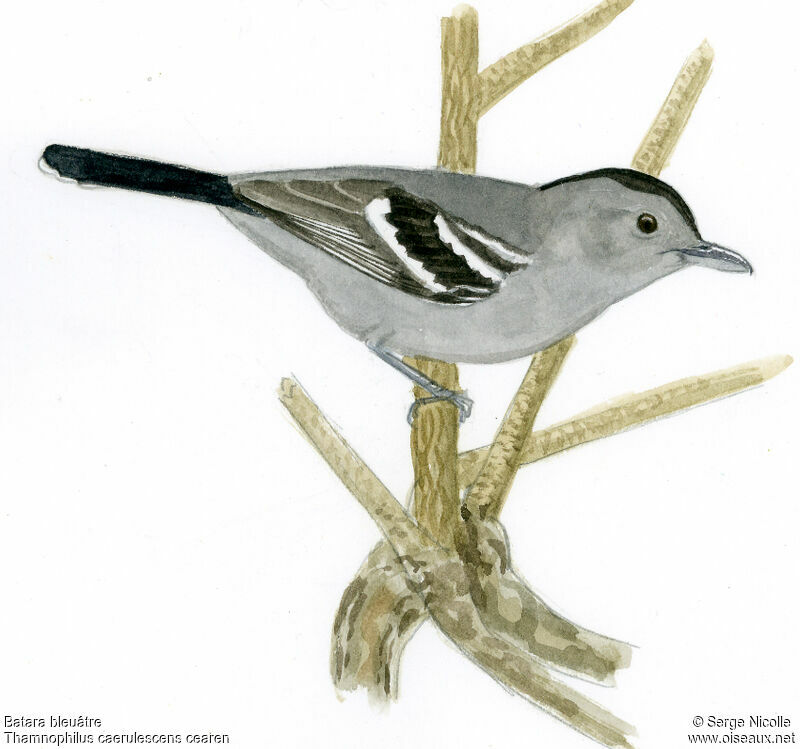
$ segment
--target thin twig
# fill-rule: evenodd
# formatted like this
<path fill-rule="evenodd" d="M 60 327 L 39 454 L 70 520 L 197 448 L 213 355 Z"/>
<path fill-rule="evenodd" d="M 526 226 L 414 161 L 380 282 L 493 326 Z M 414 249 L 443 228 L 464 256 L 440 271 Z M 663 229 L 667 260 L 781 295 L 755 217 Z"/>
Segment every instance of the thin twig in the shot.
<path fill-rule="evenodd" d="M 665 416 L 754 387 L 784 371 L 793 361 L 789 355 L 779 355 L 738 365 L 727 369 L 674 381 L 647 391 L 620 396 L 553 426 L 532 433 L 522 453 L 521 464 L 530 464 L 559 452 L 596 440 L 607 437 Z M 490 445 L 459 454 L 459 485 L 465 488 L 475 481 L 490 449 Z"/>
<path fill-rule="evenodd" d="M 576 340 L 572 336 L 534 355 L 528 370 L 508 409 L 497 435 L 493 442 L 480 474 L 470 489 L 465 504 L 469 511 L 482 517 L 498 517 L 520 464 L 520 455 L 526 441 L 530 435 L 534 420 L 543 401 L 558 373 L 568 352 Z"/>
<path fill-rule="evenodd" d="M 585 42 L 604 28 L 622 12 L 632 4 L 633 0 L 604 0 L 599 4 L 555 29 L 510 53 L 480 72 L 478 78 L 480 86 L 480 98 L 479 111 L 481 116 L 527 79 L 551 62 Z"/>
<path fill-rule="evenodd" d="M 285 406 L 309 441 L 330 466 L 338 477 L 370 515 L 398 555 L 412 555 L 430 546 L 432 542 L 416 524 L 401 505 L 360 457 L 355 452 L 322 413 L 294 378 L 283 378 L 279 390 L 279 400 Z"/>
<path fill-rule="evenodd" d="M 657 177 L 667 164 L 710 75 L 714 53 L 708 42 L 704 41 L 686 60 L 660 110 L 636 152 L 632 164 L 633 168 Z"/>

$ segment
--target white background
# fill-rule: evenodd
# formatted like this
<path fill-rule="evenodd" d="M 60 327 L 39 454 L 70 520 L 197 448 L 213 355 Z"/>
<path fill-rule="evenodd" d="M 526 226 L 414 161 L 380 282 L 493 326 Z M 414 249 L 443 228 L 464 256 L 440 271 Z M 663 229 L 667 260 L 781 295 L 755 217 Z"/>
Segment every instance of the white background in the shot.
<path fill-rule="evenodd" d="M 275 398 L 280 377 L 293 372 L 397 496 L 404 496 L 410 479 L 406 382 L 328 320 L 301 282 L 246 241 L 210 207 L 114 190 L 84 190 L 47 178 L 36 167 L 43 146 L 56 142 L 142 155 L 220 172 L 356 163 L 429 166 L 435 163 L 439 114 L 439 18 L 452 8 L 448 1 L 116 2 L 16 3 L 5 10 L 0 49 L 3 103 L 0 281 L 0 714 L 96 714 L 110 730 L 228 732 L 235 747 L 589 747 L 590 742 L 497 685 L 426 625 L 405 653 L 399 703 L 376 713 L 362 693 L 338 700 L 328 676 L 329 631 L 341 592 L 378 536 L 372 522 L 293 427 Z M 634 663 L 613 690 L 577 685 L 639 728 L 641 747 L 684 747 L 693 715 L 787 714 L 798 726 L 798 558 L 797 459 L 798 365 L 763 387 L 522 469 L 504 515 L 518 568 L 558 610 L 589 627 L 637 644 Z M 543 426 L 615 395 L 771 354 L 797 352 L 798 208 L 797 4 L 787 0 L 755 4 L 705 0 L 639 0 L 604 32 L 547 68 L 499 104 L 479 125 L 479 172 L 532 183 L 600 166 L 627 165 L 687 54 L 707 35 L 717 52 L 713 74 L 664 177 L 685 194 L 706 237 L 742 251 L 757 268 L 753 278 L 694 269 L 671 277 L 618 305 L 584 330 L 540 416 Z M 582 10 L 586 0 L 478 1 L 482 66 Z M 463 448 L 488 442 L 527 364 L 462 367 L 462 381 L 478 405 L 461 438 Z"/>

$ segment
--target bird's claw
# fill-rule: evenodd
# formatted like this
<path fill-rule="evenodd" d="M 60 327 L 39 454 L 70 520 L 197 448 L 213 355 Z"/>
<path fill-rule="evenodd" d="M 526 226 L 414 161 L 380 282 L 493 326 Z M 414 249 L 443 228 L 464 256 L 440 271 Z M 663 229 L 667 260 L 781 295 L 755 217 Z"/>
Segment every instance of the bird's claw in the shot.
<path fill-rule="evenodd" d="M 459 411 L 459 422 L 463 423 L 470 417 L 473 405 L 473 401 L 463 393 L 459 393 L 442 388 L 430 396 L 416 399 L 412 404 L 407 415 L 408 424 L 413 424 L 417 409 L 422 405 L 442 401 L 448 401 L 457 407 Z"/>

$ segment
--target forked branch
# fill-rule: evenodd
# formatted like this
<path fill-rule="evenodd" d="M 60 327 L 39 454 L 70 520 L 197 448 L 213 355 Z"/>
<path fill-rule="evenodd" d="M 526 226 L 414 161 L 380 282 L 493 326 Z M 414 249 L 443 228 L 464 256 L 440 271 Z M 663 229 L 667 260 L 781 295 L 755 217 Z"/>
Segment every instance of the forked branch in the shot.
<path fill-rule="evenodd" d="M 631 747 L 627 739 L 634 729 L 597 704 L 551 676 L 541 662 L 517 646 L 497 636 L 486 627 L 471 595 L 465 567 L 454 550 L 444 549 L 420 529 L 351 448 L 330 422 L 322 416 L 296 381 L 287 378 L 282 381 L 279 393 L 280 400 L 296 420 L 302 432 L 323 455 L 330 466 L 368 512 L 381 530 L 403 568 L 405 594 L 417 596 L 439 629 L 463 652 L 501 683 L 562 720 L 578 731 L 611 747 Z"/>

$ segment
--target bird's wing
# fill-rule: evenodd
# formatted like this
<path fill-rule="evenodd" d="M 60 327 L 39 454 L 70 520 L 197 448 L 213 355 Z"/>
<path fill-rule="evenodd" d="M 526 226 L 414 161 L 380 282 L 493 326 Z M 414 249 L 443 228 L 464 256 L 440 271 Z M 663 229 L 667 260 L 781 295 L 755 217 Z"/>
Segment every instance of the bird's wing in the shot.
<path fill-rule="evenodd" d="M 528 255 L 482 229 L 387 181 L 360 179 L 325 180 L 299 180 L 284 181 L 250 180 L 234 185 L 236 194 L 282 228 L 380 282 L 417 296 L 448 304 L 469 304 L 485 299 L 500 289 L 508 276 L 526 266 L 530 260 Z"/>

